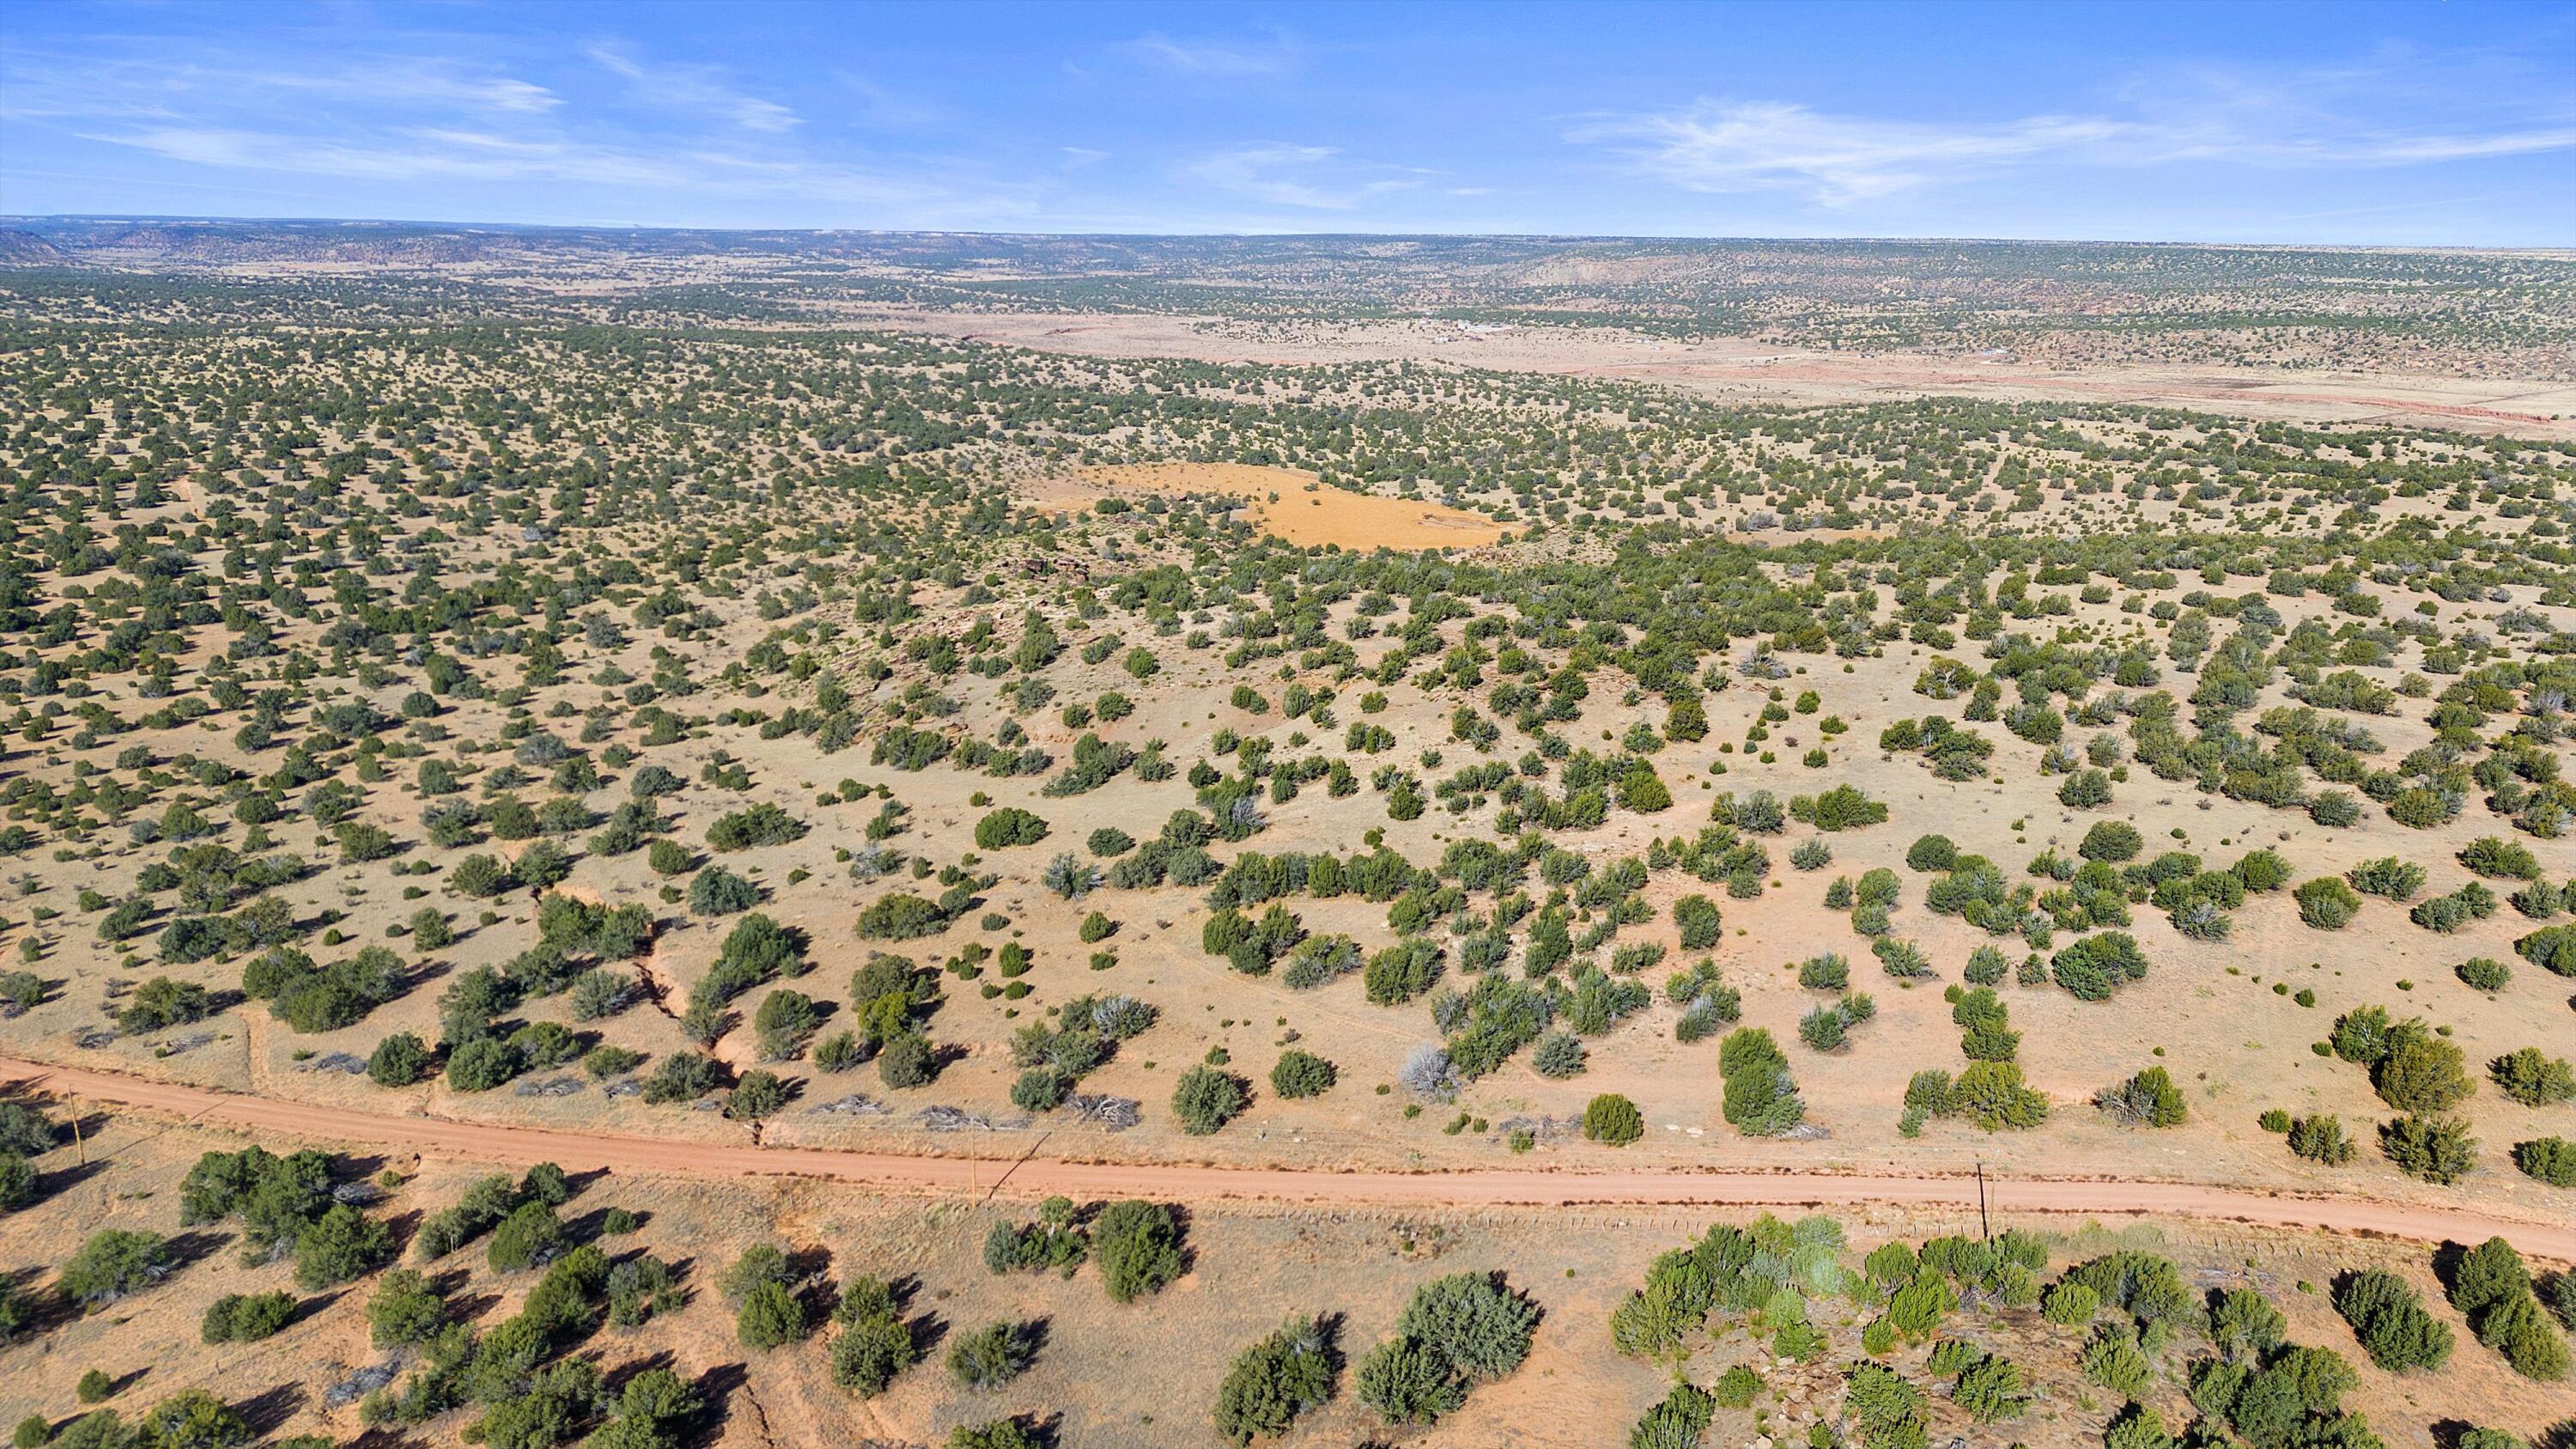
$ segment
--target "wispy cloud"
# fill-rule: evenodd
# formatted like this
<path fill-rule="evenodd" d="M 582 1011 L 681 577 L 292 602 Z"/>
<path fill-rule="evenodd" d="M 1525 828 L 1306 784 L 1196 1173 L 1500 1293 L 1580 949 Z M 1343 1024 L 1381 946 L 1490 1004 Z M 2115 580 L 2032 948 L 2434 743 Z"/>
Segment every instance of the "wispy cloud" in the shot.
<path fill-rule="evenodd" d="M 911 98 L 868 76 L 840 70 L 832 76 L 835 86 L 851 103 L 843 113 L 844 117 L 868 126 L 889 129 L 910 129 L 934 125 L 950 118 L 948 112 L 941 107 Z"/>
<path fill-rule="evenodd" d="M 2344 71 L 2268 82 L 2215 74 L 2160 78 L 2124 112 L 2049 113 L 1989 122 L 1941 122 L 1829 113 L 1803 104 L 1774 100 L 1709 100 L 1662 111 L 1590 115 L 1567 129 L 1567 141 L 1609 151 L 1643 176 L 1702 193 L 1784 191 L 1826 208 L 1853 208 L 1887 196 L 2032 166 L 2146 167 L 2192 162 L 2287 168 L 2414 166 L 2576 149 L 2576 114 L 2480 114 L 2466 101 L 2444 108 L 2442 125 L 2396 126 L 2352 103 L 2374 80 L 2370 72 Z"/>
<path fill-rule="evenodd" d="M 1268 143 L 1201 154 L 1180 165 L 1179 177 L 1266 204 L 1307 210 L 1348 211 L 1377 195 L 1419 187 L 1422 173 L 1409 169 L 1347 161 L 1338 148 L 1284 143 Z"/>
<path fill-rule="evenodd" d="M 1211 78 L 1236 78 L 1285 75 L 1301 67 L 1304 48 L 1286 31 L 1273 31 L 1260 39 L 1180 38 L 1152 31 L 1116 47 L 1123 54 L 1161 68 L 1192 76 Z"/>
<path fill-rule="evenodd" d="M 2038 117 L 1991 126 L 1946 127 L 1825 115 L 1804 106 L 1779 102 L 1703 103 L 1679 111 L 1596 118 L 1572 129 L 1568 140 L 1612 148 L 1649 176 L 1692 190 L 1723 193 L 1777 188 L 1798 191 L 1825 205 L 1846 206 L 1975 170 L 2098 144 L 2118 131 L 2114 123 L 2078 117 Z"/>
<path fill-rule="evenodd" d="M 445 181 L 548 184 L 627 189 L 645 197 L 671 195 L 888 207 L 923 221 L 965 215 L 1027 215 L 1036 199 L 1025 186 L 989 184 L 968 189 L 952 179 L 880 172 L 841 163 L 749 154 L 706 146 L 645 149 L 442 127 L 411 127 L 369 141 L 270 131 L 159 127 L 96 135 L 90 138 L 201 167 L 280 176 L 343 178 L 381 183 Z"/>
<path fill-rule="evenodd" d="M 0 119 L 43 120 L 106 116 L 177 116 L 181 106 L 247 107 L 263 103 L 321 100 L 336 103 L 442 106 L 483 113 L 534 116 L 554 111 L 563 102 L 549 88 L 502 73 L 439 60 L 388 55 L 341 55 L 319 65 L 284 65 L 244 55 L 194 51 L 182 58 L 138 57 L 111 59 L 21 52 L 0 71 Z"/>
<path fill-rule="evenodd" d="M 711 116 L 743 129 L 762 132 L 785 132 L 802 124 L 802 119 L 787 106 L 732 88 L 718 68 L 698 65 L 647 63 L 621 45 L 603 44 L 590 47 L 585 53 L 595 63 L 630 82 L 639 97 L 659 106 L 673 107 Z"/>

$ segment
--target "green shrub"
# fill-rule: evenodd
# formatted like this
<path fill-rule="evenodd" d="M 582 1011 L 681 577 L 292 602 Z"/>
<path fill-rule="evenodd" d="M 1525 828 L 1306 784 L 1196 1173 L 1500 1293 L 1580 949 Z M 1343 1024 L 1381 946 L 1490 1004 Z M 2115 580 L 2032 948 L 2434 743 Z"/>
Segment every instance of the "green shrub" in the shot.
<path fill-rule="evenodd" d="M 1620 1094 L 1602 1094 L 1595 1096 L 1587 1106 L 1583 1119 L 1583 1135 L 1588 1139 L 1612 1146 L 1624 1146 L 1644 1136 L 1644 1126 L 1641 1114 L 1633 1102 Z"/>
<path fill-rule="evenodd" d="M 2406 1034 L 2373 1067 L 2373 1085 L 2386 1103 L 2402 1112 L 2425 1115 L 2444 1112 L 2466 1100 L 2476 1089 L 2466 1074 L 2462 1051 L 2450 1041 L 2434 1035 Z"/>
<path fill-rule="evenodd" d="M 1248 1100 L 1241 1080 L 1232 1074 L 1205 1064 L 1193 1067 L 1178 1080 L 1172 1098 L 1172 1108 L 1184 1131 L 1191 1135 L 1209 1135 L 1218 1131 L 1243 1110 Z"/>
<path fill-rule="evenodd" d="M 774 804 L 763 802 L 720 817 L 709 826 L 706 838 L 710 848 L 721 853 L 789 843 L 802 838 L 807 832 L 807 826 Z"/>
<path fill-rule="evenodd" d="M 1158 1292 L 1180 1276 L 1186 1264 L 1178 1221 L 1168 1207 L 1143 1200 L 1124 1200 L 1102 1210 L 1091 1225 L 1091 1255 L 1101 1268 L 1104 1286 L 1112 1299 L 1122 1303 Z"/>
<path fill-rule="evenodd" d="M 2512 979 L 2512 972 L 2505 964 L 2491 958 L 2479 957 L 2462 962 L 2455 967 L 2455 975 L 2464 983 L 2477 990 L 2492 993 L 2507 989 Z"/>
<path fill-rule="evenodd" d="M 1006 807 L 987 814 L 978 821 L 974 831 L 974 838 L 978 849 L 993 850 L 1031 845 L 1042 841 L 1049 832 L 1048 823 L 1033 813 L 1016 807 Z"/>
<path fill-rule="evenodd" d="M 995 1323 L 975 1332 L 953 1337 L 945 1360 L 954 1380 L 969 1391 L 988 1391 L 1010 1382 L 1026 1370 L 1034 1355 L 1027 1336 L 1016 1323 Z"/>
<path fill-rule="evenodd" d="M 1722 917 L 1719 908 L 1704 894 L 1687 894 L 1676 900 L 1672 909 L 1674 923 L 1679 935 L 1679 944 L 1683 950 L 1705 950 L 1714 946 L 1722 935 Z"/>
<path fill-rule="evenodd" d="M 2518 1143 L 2513 1150 L 2517 1167 L 2528 1176 L 2555 1187 L 2576 1187 L 2576 1143 L 2560 1136 L 2546 1136 Z"/>
<path fill-rule="evenodd" d="M 229 1292 L 209 1306 L 201 1323 L 201 1341 L 210 1344 L 258 1342 L 273 1335 L 286 1326 L 294 1314 L 296 1303 L 292 1295 L 282 1292 L 253 1295 Z"/>
<path fill-rule="evenodd" d="M 1299 1049 L 1291 1048 L 1284 1052 L 1272 1069 L 1270 1080 L 1274 1093 L 1283 1099 L 1292 1100 L 1317 1096 L 1330 1089 L 1336 1078 L 1336 1070 L 1330 1061 Z"/>
<path fill-rule="evenodd" d="M 2342 929 L 2358 914 L 2361 903 L 2359 896 L 2342 880 L 2334 877 L 2319 877 L 2303 884 L 2293 893 L 2302 922 L 2315 929 L 2328 930 Z"/>
<path fill-rule="evenodd" d="M 2451 1330 L 2425 1310 L 2413 1288 L 2395 1274 L 2374 1269 L 2344 1274 L 2333 1287 L 2332 1301 L 2374 1363 L 2392 1372 L 2442 1367 L 2454 1349 Z"/>
<path fill-rule="evenodd" d="M 370 1055 L 366 1074 L 378 1085 L 390 1088 L 409 1086 L 423 1079 L 431 1071 L 433 1059 L 430 1049 L 418 1036 L 408 1032 L 392 1034 L 380 1041 Z"/>
<path fill-rule="evenodd" d="M 2408 1174 L 2442 1186 L 2455 1182 L 2475 1169 L 2476 1140 L 2469 1135 L 2467 1124 L 2459 1119 L 2410 1116 L 2389 1121 L 2382 1129 L 2382 1148 L 2391 1161 Z"/>
<path fill-rule="evenodd" d="M 1633 1427 L 1628 1440 L 1628 1449 L 1699 1449 L 1714 1418 L 1715 1403 L 1708 1393 L 1686 1382 L 1677 1384 Z"/>
<path fill-rule="evenodd" d="M 2459 853 L 2460 864 L 2480 876 L 2528 881 L 2541 876 L 2541 866 L 2536 856 L 2523 844 L 2490 836 L 2477 839 Z"/>
<path fill-rule="evenodd" d="M 2519 938 L 2515 943 L 2515 952 L 2534 964 L 2561 976 L 2576 976 L 2576 925 L 2561 925 L 2542 928 Z"/>
<path fill-rule="evenodd" d="M 1219 1434 L 1240 1448 L 1259 1438 L 1284 1434 L 1302 1412 L 1330 1400 L 1334 1374 L 1323 1324 L 1314 1320 L 1292 1319 L 1288 1324 L 1239 1353 L 1220 1387 L 1214 1413 Z"/>
<path fill-rule="evenodd" d="M 2156 1128 L 2179 1126 L 2188 1118 L 2187 1099 L 2164 1067 L 2151 1065 L 2124 1082 L 2096 1093 L 2096 1104 L 2119 1121 Z"/>
<path fill-rule="evenodd" d="M 2576 1100 L 2576 1072 L 2564 1058 L 2551 1058 L 2536 1048 L 2526 1047 L 2496 1059 L 2490 1066 L 2492 1076 L 2507 1097 L 2526 1107 L 2541 1107 Z"/>
<path fill-rule="evenodd" d="M 2401 903 L 2411 900 L 2424 889 L 2428 873 L 2420 866 L 2392 856 L 2362 863 L 2347 871 L 2346 878 L 2355 890 Z"/>
<path fill-rule="evenodd" d="M 2331 1114 L 2313 1114 L 2293 1121 L 2287 1129 L 2287 1144 L 2294 1155 L 2329 1166 L 2342 1166 L 2350 1163 L 2358 1150 L 2346 1136 L 2339 1118 Z"/>
<path fill-rule="evenodd" d="M 2123 821 L 2103 820 L 2091 825 L 2077 851 L 2085 859 L 2118 864 L 2134 859 L 2143 848 L 2143 837 L 2135 826 Z"/>
<path fill-rule="evenodd" d="M 95 1310 L 159 1282 L 175 1264 L 174 1252 L 166 1240 L 156 1233 L 103 1228 L 92 1235 L 62 1268 L 55 1285 L 62 1296 L 88 1310 Z"/>

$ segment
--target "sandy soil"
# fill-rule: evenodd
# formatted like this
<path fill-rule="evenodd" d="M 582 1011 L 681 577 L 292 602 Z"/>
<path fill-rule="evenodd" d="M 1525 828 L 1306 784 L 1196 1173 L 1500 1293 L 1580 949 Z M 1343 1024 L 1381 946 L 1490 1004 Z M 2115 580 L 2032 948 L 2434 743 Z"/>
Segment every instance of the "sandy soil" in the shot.
<path fill-rule="evenodd" d="M 1229 463 L 1177 462 L 1123 465 L 1094 469 L 1088 476 L 1106 495 L 1151 492 L 1228 494 L 1254 500 L 1264 530 L 1298 546 L 1333 546 L 1364 551 L 1383 547 L 1405 551 L 1490 545 L 1507 536 L 1502 526 L 1480 515 L 1427 502 L 1370 495 L 1323 485 L 1313 473 L 1302 470 Z"/>
<path fill-rule="evenodd" d="M 981 1200 L 997 1195 L 1154 1196 L 1193 1201 L 1248 1199 L 1309 1203 L 1466 1207 L 1615 1204 L 1964 1206 L 1975 1201 L 1979 1183 L 1952 1177 L 1666 1171 L 1577 1172 L 1498 1169 L 1440 1173 L 1336 1172 L 1160 1164 L 1092 1163 L 1038 1157 L 1044 1137 L 1017 1156 L 994 1159 L 916 1157 L 752 1145 L 670 1142 L 594 1131 L 574 1132 L 345 1110 L 0 1058 L 0 1077 L 68 1096 L 178 1115 L 194 1123 L 487 1162 L 552 1161 L 571 1169 L 713 1178 L 753 1176 L 815 1177 Z M 2528 1256 L 2576 1263 L 2576 1223 L 2539 1223 L 2348 1197 L 2278 1195 L 2187 1184 L 2025 1178 L 1984 1183 L 1990 1205 L 2022 1212 L 2202 1218 L 2433 1241 L 2507 1237 Z"/>
<path fill-rule="evenodd" d="M 1223 363 L 1300 364 L 1434 358 L 1472 367 L 1654 382 L 1736 404 L 1833 404 L 1950 395 L 2013 402 L 2053 399 L 2172 406 L 2266 420 L 2417 425 L 2542 439 L 2576 440 L 2576 385 L 2519 377 L 2474 378 L 2253 367 L 2133 366 L 2061 370 L 1999 358 L 1805 351 L 1747 338 L 1679 344 L 1608 329 L 1496 328 L 1428 321 L 1302 325 L 1291 333 L 1248 336 L 1223 319 L 1167 315 L 974 314 L 892 311 L 866 316 L 868 324 L 1050 351 L 1116 357 L 1171 356 Z"/>

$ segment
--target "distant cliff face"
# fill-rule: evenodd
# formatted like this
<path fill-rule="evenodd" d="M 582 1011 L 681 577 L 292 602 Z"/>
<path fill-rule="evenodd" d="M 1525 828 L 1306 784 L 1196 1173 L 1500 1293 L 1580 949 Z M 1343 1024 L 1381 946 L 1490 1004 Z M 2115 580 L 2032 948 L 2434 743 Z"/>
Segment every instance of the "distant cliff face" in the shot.
<path fill-rule="evenodd" d="M 69 259 L 62 251 L 46 240 L 29 232 L 11 228 L 0 228 L 0 266 L 22 267 L 55 266 L 66 264 Z"/>

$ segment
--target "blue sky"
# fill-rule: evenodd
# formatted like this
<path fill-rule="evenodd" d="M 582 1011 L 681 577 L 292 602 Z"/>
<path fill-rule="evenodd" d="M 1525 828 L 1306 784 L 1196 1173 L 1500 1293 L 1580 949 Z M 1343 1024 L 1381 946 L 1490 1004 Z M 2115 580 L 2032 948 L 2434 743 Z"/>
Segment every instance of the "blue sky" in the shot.
<path fill-rule="evenodd" d="M 2327 5 L 1042 5 L 15 3 L 0 9 L 0 212 L 378 218 L 480 222 L 1132 232 L 1472 232 L 1758 236 L 1951 236 L 2471 245 L 2576 245 L 2576 3 Z"/>

